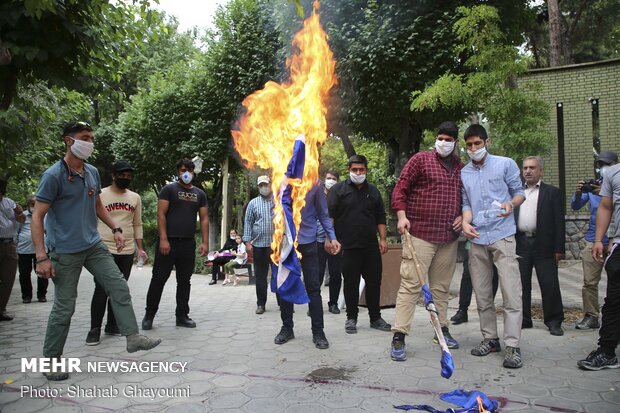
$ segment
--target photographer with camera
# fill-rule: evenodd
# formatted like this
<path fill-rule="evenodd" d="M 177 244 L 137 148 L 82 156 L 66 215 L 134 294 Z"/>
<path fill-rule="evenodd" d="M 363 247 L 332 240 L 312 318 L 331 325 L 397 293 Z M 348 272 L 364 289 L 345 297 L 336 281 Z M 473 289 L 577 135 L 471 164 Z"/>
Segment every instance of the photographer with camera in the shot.
<path fill-rule="evenodd" d="M 596 168 L 599 172 L 599 178 L 587 181 L 579 181 L 576 186 L 576 190 L 571 199 L 571 206 L 574 211 L 579 210 L 590 202 L 590 219 L 588 229 L 585 235 L 586 247 L 581 251 L 584 279 L 582 294 L 584 317 L 581 321 L 577 322 L 575 328 L 579 330 L 587 330 L 600 328 L 598 319 L 599 311 L 598 286 L 601 276 L 603 265 L 592 257 L 592 251 L 595 234 L 596 215 L 601 199 L 599 192 L 604 174 L 609 167 L 618 163 L 618 155 L 611 151 L 603 151 L 597 156 L 595 164 Z M 605 250 L 607 252 L 608 240 L 606 236 L 601 239 Z"/>

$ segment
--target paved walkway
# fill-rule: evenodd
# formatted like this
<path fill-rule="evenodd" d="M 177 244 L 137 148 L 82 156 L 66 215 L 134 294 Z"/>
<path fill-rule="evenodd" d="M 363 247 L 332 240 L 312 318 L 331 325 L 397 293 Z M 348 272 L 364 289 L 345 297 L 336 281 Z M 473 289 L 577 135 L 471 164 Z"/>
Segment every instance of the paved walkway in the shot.
<path fill-rule="evenodd" d="M 152 351 L 130 354 L 126 352 L 124 337 L 102 336 L 101 345 L 90 347 L 83 345 L 89 328 L 90 300 L 93 289 L 92 277 L 85 273 L 80 284 L 78 302 L 64 356 L 80 358 L 83 364 L 90 361 L 151 361 L 188 362 L 183 373 L 73 373 L 68 381 L 50 384 L 40 373 L 21 373 L 20 357 L 40 357 L 46 322 L 52 302 L 21 304 L 17 282 L 8 309 L 17 315 L 14 321 L 0 323 L 0 409 L 3 413 L 50 412 L 266 412 L 397 412 L 392 405 L 411 404 L 428 404 L 444 409 L 451 407 L 439 399 L 440 393 L 455 389 L 480 390 L 501 402 L 501 412 L 620 412 L 620 370 L 585 372 L 577 369 L 575 363 L 595 347 L 597 332 L 580 332 L 566 324 L 564 337 L 551 337 L 540 321 L 532 329 L 523 331 L 521 346 L 526 366 L 516 371 L 501 368 L 503 353 L 480 358 L 469 355 L 469 350 L 481 340 L 475 311 L 469 311 L 470 322 L 450 328 L 461 344 L 461 348 L 452 352 L 456 369 L 448 381 L 439 376 L 440 351 L 432 342 L 433 335 L 425 309 L 417 307 L 412 336 L 407 341 L 409 357 L 404 363 L 389 360 L 390 333 L 370 329 L 364 310 L 360 313 L 359 334 L 344 334 L 345 315 L 325 314 L 325 329 L 331 349 L 319 350 L 314 347 L 305 306 L 297 306 L 295 339 L 281 346 L 274 345 L 273 338 L 281 326 L 273 294 L 269 295 L 266 314 L 255 316 L 255 294 L 253 286 L 224 287 L 220 285 L 208 286 L 209 276 L 194 275 L 190 314 L 199 326 L 195 329 L 175 328 L 174 309 L 175 282 L 170 281 L 166 287 L 160 311 L 149 334 L 163 338 L 163 343 Z M 580 267 L 578 263 L 561 269 L 562 287 L 566 306 L 580 306 Z M 142 319 L 150 268 L 134 269 L 129 282 L 138 319 Z M 115 389 L 120 395 L 112 398 L 69 394 L 69 389 L 86 391 Z M 149 389 L 176 389 L 177 397 L 149 397 Z M 56 397 L 32 397 L 21 390 L 56 391 Z M 394 318 L 394 309 L 383 310 L 383 317 L 390 323 Z M 450 302 L 451 315 L 457 305 L 457 298 Z M 451 290 L 458 291 L 458 275 Z M 53 286 L 47 298 L 53 299 Z"/>

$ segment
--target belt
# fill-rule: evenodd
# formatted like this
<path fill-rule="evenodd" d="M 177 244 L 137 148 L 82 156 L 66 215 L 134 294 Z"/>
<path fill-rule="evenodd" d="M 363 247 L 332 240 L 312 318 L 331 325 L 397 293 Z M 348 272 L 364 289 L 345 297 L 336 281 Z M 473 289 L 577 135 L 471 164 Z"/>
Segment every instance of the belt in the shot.
<path fill-rule="evenodd" d="M 536 237 L 536 233 L 534 232 L 523 232 L 524 235 L 529 238 L 534 238 Z"/>
<path fill-rule="evenodd" d="M 0 243 L 13 243 L 13 238 L 0 238 Z"/>

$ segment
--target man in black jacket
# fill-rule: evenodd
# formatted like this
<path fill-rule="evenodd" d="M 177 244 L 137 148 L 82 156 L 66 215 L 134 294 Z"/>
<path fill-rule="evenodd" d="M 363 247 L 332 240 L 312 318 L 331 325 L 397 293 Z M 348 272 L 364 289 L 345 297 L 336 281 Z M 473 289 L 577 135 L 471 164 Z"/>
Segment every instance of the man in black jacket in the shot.
<path fill-rule="evenodd" d="M 541 158 L 537 156 L 531 156 L 524 159 L 522 170 L 525 181 L 526 201 L 515 211 L 515 217 L 517 221 L 516 247 L 523 290 L 523 317 L 522 328 L 532 328 L 531 311 L 531 288 L 532 268 L 535 268 L 542 296 L 545 325 L 549 328 L 551 335 L 560 336 L 564 334 L 561 325 L 564 319 L 563 307 L 558 276 L 558 262 L 564 258 L 565 248 L 565 233 L 564 198 L 559 188 L 543 183 L 541 179 L 543 172 L 543 163 Z"/>

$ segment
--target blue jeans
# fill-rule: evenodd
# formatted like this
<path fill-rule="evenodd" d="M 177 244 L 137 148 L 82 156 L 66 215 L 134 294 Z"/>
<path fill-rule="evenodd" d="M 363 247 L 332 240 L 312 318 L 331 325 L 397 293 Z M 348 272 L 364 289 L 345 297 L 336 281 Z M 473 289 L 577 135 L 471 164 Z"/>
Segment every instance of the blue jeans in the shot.
<path fill-rule="evenodd" d="M 320 281 L 317 242 L 307 244 L 298 244 L 298 250 L 302 255 L 301 265 L 303 274 L 303 279 L 306 290 L 310 300 L 309 307 L 313 335 L 324 330 L 322 299 L 320 293 L 321 282 Z M 281 319 L 284 327 L 292 330 L 294 325 L 293 320 L 293 304 L 280 299 L 280 305 Z"/>

